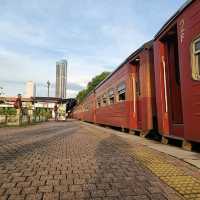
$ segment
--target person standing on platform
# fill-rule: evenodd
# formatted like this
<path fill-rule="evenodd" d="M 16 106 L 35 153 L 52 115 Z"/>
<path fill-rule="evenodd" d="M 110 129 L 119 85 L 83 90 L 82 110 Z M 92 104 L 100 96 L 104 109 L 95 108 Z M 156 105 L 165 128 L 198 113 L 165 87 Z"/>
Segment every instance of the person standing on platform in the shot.
<path fill-rule="evenodd" d="M 21 94 L 18 94 L 14 104 L 14 108 L 15 107 L 17 111 L 17 115 L 20 115 L 22 110 L 22 99 Z"/>
<path fill-rule="evenodd" d="M 19 126 L 20 125 L 22 117 L 22 99 L 21 94 L 18 94 L 16 99 L 14 103 L 14 107 L 16 110 L 16 115 Z"/>

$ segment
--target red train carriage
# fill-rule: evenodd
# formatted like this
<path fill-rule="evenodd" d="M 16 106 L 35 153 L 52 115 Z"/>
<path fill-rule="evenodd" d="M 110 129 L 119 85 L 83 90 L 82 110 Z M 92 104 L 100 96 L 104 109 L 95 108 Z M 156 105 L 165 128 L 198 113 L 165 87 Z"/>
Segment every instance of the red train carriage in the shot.
<path fill-rule="evenodd" d="M 83 111 L 82 104 L 80 104 L 74 108 L 73 112 L 72 116 L 73 114 L 73 118 L 80 120 L 84 119 L 83 118 L 82 114 L 83 116 Z"/>
<path fill-rule="evenodd" d="M 94 92 L 91 92 L 84 100 L 83 102 L 76 107 L 73 113 L 73 117 L 77 119 L 85 121 L 92 122 L 94 123 L 95 122 L 95 118 L 93 117 L 95 117 L 94 112 L 95 114 L 95 96 Z"/>
<path fill-rule="evenodd" d="M 95 114 L 94 116 L 95 108 L 95 96 L 94 92 L 91 92 L 85 99 L 83 103 L 83 120 L 86 121 L 91 122 L 95 122 Z"/>
<path fill-rule="evenodd" d="M 152 41 L 143 46 L 126 59 L 124 63 L 117 68 L 110 76 L 97 86 L 95 90 L 96 96 L 96 109 L 95 113 L 96 123 L 125 128 L 130 129 L 138 130 L 146 134 L 149 130 L 153 129 L 154 124 L 153 119 L 156 113 L 155 108 L 154 87 L 153 56 Z"/>
<path fill-rule="evenodd" d="M 125 128 L 129 128 L 130 124 L 130 104 L 131 100 L 130 95 L 130 69 L 128 63 L 124 63 L 104 81 L 95 89 L 96 97 L 96 123 L 101 124 L 103 124 Z"/>
<path fill-rule="evenodd" d="M 189 1 L 165 24 L 155 37 L 154 48 L 155 75 L 156 85 L 156 96 L 158 116 L 158 120 L 159 130 L 164 136 L 169 137 L 182 138 L 188 141 L 193 141 L 200 142 L 200 0 L 194 0 L 193 1 Z"/>

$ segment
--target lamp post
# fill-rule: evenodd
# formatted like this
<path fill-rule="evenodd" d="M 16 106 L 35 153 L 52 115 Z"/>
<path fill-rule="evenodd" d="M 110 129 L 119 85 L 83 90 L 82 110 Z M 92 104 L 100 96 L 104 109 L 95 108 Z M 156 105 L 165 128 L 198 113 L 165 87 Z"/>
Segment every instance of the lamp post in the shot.
<path fill-rule="evenodd" d="M 49 80 L 47 82 L 48 93 L 48 97 L 49 97 L 50 89 L 50 84 L 51 84 Z"/>

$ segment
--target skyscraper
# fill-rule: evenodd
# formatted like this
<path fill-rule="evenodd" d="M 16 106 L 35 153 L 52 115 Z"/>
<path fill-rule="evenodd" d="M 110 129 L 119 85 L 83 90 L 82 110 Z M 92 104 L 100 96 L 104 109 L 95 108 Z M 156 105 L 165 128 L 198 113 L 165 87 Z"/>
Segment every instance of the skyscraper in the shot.
<path fill-rule="evenodd" d="M 63 60 L 56 62 L 56 97 L 61 98 L 66 98 L 66 93 L 67 77 L 67 60 Z"/>
<path fill-rule="evenodd" d="M 37 96 L 36 95 L 36 86 L 34 82 L 32 81 L 28 81 L 26 84 L 26 95 L 24 95 L 28 98 Z"/>

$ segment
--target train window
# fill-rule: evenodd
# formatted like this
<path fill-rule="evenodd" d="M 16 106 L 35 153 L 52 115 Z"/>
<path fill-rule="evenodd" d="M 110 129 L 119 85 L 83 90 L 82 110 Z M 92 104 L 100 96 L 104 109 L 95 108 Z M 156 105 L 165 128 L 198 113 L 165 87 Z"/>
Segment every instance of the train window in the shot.
<path fill-rule="evenodd" d="M 89 107 L 87 103 L 85 106 L 85 111 L 89 111 Z"/>
<path fill-rule="evenodd" d="M 97 108 L 101 107 L 101 99 L 99 98 L 97 98 Z"/>
<path fill-rule="evenodd" d="M 112 89 L 108 91 L 109 103 L 110 104 L 114 104 L 114 90 Z"/>
<path fill-rule="evenodd" d="M 121 101 L 125 100 L 126 98 L 126 87 L 125 83 L 123 83 L 119 85 L 118 88 L 118 100 Z"/>
<path fill-rule="evenodd" d="M 200 36 L 197 40 L 193 41 L 192 46 L 192 76 L 194 80 L 200 80 Z"/>
<path fill-rule="evenodd" d="M 105 93 L 102 97 L 103 106 L 105 106 L 107 103 L 107 97 Z"/>

